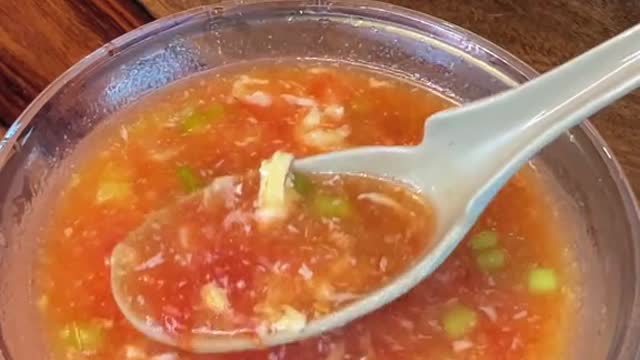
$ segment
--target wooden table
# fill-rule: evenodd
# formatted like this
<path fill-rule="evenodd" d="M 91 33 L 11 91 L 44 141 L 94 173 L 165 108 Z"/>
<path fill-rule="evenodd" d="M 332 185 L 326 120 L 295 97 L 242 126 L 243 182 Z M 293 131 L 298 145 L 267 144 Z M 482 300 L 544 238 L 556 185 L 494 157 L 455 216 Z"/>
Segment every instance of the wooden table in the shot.
<path fill-rule="evenodd" d="M 0 9 L 0 123 L 8 126 L 29 103 L 48 83 L 78 60 L 111 39 L 156 18 L 200 4 L 218 2 L 212 0 L 3 0 Z M 510 51 L 540 71 L 544 71 L 586 50 L 629 27 L 640 22 L 640 3 L 635 0 L 394 0 L 394 3 L 431 14 L 476 32 Z M 593 121 L 598 129 L 611 146 L 624 168 L 637 194 L 640 194 L 640 92 L 628 96 L 595 117 Z"/>

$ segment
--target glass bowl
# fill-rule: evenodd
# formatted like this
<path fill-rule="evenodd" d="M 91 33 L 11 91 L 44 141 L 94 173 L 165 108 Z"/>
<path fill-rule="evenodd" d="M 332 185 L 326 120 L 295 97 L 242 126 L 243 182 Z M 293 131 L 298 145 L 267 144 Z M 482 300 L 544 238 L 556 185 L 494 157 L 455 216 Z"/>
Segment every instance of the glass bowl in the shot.
<path fill-rule="evenodd" d="M 416 82 L 461 103 L 491 95 L 536 76 L 535 71 L 495 45 L 465 30 L 435 18 L 388 4 L 369 1 L 231 1 L 195 9 L 156 21 L 110 42 L 78 63 L 52 83 L 20 116 L 0 144 L 0 360 L 34 360 L 47 358 L 32 294 L 32 266 L 38 247 L 41 219 L 51 207 L 47 202 L 65 174 L 61 169 L 77 144 L 110 115 L 153 90 L 190 75 L 229 64 L 277 58 L 300 58 L 344 61 L 370 67 Z M 547 147 L 534 161 L 542 166 L 568 200 L 567 210 L 576 218 L 570 230 L 575 235 L 579 266 L 584 286 L 571 356 L 576 359 L 631 359 L 637 357 L 640 331 L 638 302 L 639 282 L 639 232 L 638 209 L 626 179 L 607 145 L 589 123 L 584 123 Z"/>

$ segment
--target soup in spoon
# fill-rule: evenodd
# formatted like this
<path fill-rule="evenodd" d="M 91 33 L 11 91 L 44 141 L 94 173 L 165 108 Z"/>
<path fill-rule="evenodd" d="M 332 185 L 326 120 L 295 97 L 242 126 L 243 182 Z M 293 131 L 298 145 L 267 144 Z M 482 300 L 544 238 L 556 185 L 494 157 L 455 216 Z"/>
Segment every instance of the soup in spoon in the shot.
<path fill-rule="evenodd" d="M 270 159 L 263 161 L 259 172 L 254 170 L 242 175 L 226 175 L 215 179 L 198 191 L 193 191 L 167 207 L 147 215 L 145 222 L 116 246 L 111 257 L 111 282 L 115 300 L 127 318 L 139 330 L 158 341 L 199 352 L 226 352 L 270 345 L 275 332 L 299 337 L 309 321 L 329 314 L 391 280 L 413 263 L 424 250 L 432 232 L 433 215 L 421 196 L 398 184 L 356 175 L 312 175 L 289 172 L 293 156 L 277 151 Z M 192 191 L 201 181 L 182 166 L 177 174 Z"/>

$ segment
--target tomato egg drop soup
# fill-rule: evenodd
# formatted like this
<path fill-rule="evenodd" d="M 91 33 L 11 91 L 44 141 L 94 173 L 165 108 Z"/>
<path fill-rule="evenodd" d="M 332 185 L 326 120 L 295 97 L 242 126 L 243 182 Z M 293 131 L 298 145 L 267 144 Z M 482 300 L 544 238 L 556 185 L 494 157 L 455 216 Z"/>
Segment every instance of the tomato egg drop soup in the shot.
<path fill-rule="evenodd" d="M 502 189 L 461 244 L 437 271 L 397 301 L 342 328 L 300 342 L 260 350 L 214 355 L 189 352 L 189 340 L 200 333 L 256 337 L 275 331 L 300 331 L 307 323 L 366 295 L 406 270 L 430 245 L 437 216 L 421 196 L 405 185 L 361 176 L 286 173 L 281 194 L 271 195 L 265 184 L 264 169 L 280 155 L 300 157 L 366 145 L 412 145 L 421 142 L 426 118 L 455 104 L 419 86 L 358 67 L 299 62 L 245 65 L 197 75 L 148 95 L 89 136 L 45 228 L 43 248 L 36 267 L 36 300 L 46 331 L 53 359 L 113 360 L 202 360 L 206 359 L 321 360 L 473 359 L 478 360 L 563 359 L 575 310 L 574 298 L 579 286 L 572 266 L 574 255 L 556 217 L 552 215 L 553 199 L 536 169 L 527 165 Z M 179 346 L 163 345 L 144 336 L 123 315 L 111 292 L 112 251 L 127 238 L 133 244 L 120 281 L 129 306 L 147 315 L 144 319 L 175 339 Z"/>

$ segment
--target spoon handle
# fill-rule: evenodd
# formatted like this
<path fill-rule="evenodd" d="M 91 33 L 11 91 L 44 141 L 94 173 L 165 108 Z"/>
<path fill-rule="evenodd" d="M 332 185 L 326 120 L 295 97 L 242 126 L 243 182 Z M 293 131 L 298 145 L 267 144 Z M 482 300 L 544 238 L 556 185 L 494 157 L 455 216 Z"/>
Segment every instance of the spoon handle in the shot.
<path fill-rule="evenodd" d="M 466 166 L 457 166 L 456 173 L 476 183 L 467 188 L 479 190 L 467 209 L 473 215 L 480 212 L 503 185 L 521 166 L 546 145 L 605 106 L 640 86 L 640 25 L 637 25 L 603 44 L 523 85 L 493 97 L 470 104 L 461 108 L 438 113 L 427 122 L 426 135 L 422 151 L 425 157 L 431 151 L 446 145 L 449 159 Z"/>

